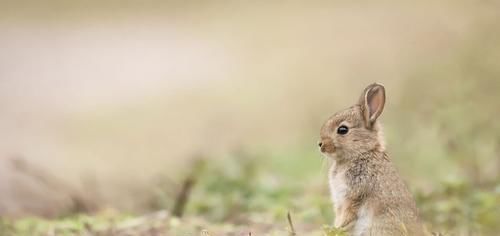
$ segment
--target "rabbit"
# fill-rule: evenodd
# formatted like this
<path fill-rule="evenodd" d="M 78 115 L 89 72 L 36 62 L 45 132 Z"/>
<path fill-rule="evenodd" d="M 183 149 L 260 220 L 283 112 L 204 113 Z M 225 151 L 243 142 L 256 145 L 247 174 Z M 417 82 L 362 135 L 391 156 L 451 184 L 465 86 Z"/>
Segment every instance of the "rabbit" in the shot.
<path fill-rule="evenodd" d="M 386 152 L 382 128 L 377 119 L 382 113 L 385 103 L 385 89 L 383 85 L 374 82 L 364 90 L 357 104 L 336 113 L 327 120 L 321 128 L 320 135 L 319 147 L 322 154 L 332 160 L 332 164 L 329 170 L 329 185 L 335 213 L 334 226 L 343 230 L 349 235 L 358 236 L 371 235 L 375 236 L 406 235 L 427 235 L 420 221 L 416 204 L 412 195 L 398 173 Z"/>

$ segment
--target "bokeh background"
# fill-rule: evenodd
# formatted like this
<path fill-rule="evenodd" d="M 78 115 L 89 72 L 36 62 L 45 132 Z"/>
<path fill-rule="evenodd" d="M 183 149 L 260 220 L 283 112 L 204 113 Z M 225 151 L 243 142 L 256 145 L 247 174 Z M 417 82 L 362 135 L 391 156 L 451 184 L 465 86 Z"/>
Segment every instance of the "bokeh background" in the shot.
<path fill-rule="evenodd" d="M 57 222 L 83 215 L 91 221 L 103 214 L 135 216 L 160 211 L 171 214 L 186 180 L 195 179 L 182 215 L 165 226 L 175 235 L 200 230 L 201 225 L 215 232 L 249 231 L 282 235 L 287 211 L 292 211 L 296 227 L 304 232 L 313 232 L 333 220 L 326 181 L 328 161 L 323 160 L 316 147 L 320 125 L 334 112 L 354 104 L 365 86 L 375 81 L 386 85 L 388 101 L 382 116 L 390 155 L 415 195 L 424 220 L 430 229 L 454 235 L 493 235 L 499 231 L 500 186 L 500 3 L 496 1 L 387 1 L 358 3 L 347 1 L 193 1 L 15 1 L 1 0 L 0 9 L 0 213 L 13 230 L 46 230 L 32 226 L 49 220 L 51 227 L 58 227 Z"/>

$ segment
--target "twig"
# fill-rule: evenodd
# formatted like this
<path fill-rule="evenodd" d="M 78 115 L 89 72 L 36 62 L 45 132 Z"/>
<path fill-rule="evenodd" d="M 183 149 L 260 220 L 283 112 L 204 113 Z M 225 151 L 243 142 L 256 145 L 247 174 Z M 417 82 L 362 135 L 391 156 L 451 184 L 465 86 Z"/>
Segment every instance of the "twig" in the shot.
<path fill-rule="evenodd" d="M 188 176 L 184 181 L 182 185 L 181 189 L 174 203 L 172 214 L 177 217 L 182 217 L 186 205 L 191 192 L 191 190 L 196 182 L 198 176 L 200 172 L 201 172 L 204 165 L 204 160 L 200 159 L 198 159 L 195 163 L 190 174 Z"/>
<path fill-rule="evenodd" d="M 289 227 L 289 236 L 295 236 L 297 235 L 295 231 L 291 217 L 291 213 L 289 212 L 288 211 L 287 216 Z"/>

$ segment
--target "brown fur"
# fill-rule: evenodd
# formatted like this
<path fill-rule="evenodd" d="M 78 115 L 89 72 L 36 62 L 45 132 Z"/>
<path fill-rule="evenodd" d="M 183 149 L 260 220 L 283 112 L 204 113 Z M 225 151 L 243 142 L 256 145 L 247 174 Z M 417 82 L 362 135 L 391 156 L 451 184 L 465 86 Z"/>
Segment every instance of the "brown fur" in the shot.
<path fill-rule="evenodd" d="M 351 235 L 424 235 L 414 200 L 386 153 L 381 125 L 377 121 L 378 116 L 382 113 L 385 102 L 385 88 L 379 84 L 372 84 L 365 89 L 358 103 L 351 107 L 337 113 L 327 120 L 321 129 L 320 136 L 320 148 L 322 153 L 333 160 L 330 172 L 330 187 L 336 215 L 335 226 L 346 230 Z M 343 124 L 349 128 L 348 133 L 343 135 L 337 133 L 337 128 Z"/>

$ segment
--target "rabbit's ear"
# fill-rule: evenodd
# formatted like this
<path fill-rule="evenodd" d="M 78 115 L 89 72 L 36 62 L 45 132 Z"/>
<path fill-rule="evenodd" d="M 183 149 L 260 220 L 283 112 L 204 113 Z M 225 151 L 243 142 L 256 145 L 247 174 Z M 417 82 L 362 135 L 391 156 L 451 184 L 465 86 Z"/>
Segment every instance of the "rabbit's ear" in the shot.
<path fill-rule="evenodd" d="M 382 112 L 384 108 L 385 102 L 385 90 L 384 86 L 380 84 L 375 83 L 368 86 L 364 91 L 360 99 L 359 103 L 361 107 L 362 113 L 365 123 L 368 128 L 371 128 L 379 116 Z"/>

